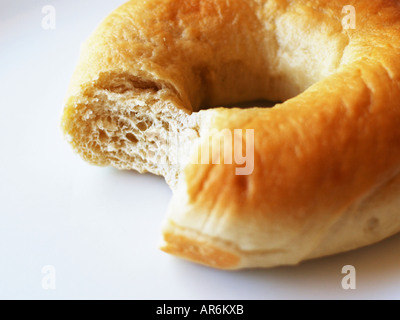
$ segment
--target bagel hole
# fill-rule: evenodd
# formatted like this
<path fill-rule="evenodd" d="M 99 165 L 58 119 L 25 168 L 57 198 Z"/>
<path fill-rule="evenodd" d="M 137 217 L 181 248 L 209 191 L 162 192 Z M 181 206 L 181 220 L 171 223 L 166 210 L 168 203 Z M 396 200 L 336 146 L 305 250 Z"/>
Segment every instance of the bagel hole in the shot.
<path fill-rule="evenodd" d="M 137 90 L 142 90 L 154 92 L 161 90 L 161 86 L 155 82 L 151 80 L 135 76 L 128 73 L 116 74 L 106 72 L 101 74 L 97 82 L 100 89 L 106 90 L 118 94 L 124 94 L 128 91 Z"/>
<path fill-rule="evenodd" d="M 236 108 L 247 109 L 256 107 L 265 108 L 272 108 L 278 104 L 282 103 L 284 101 L 280 101 L 260 100 L 254 100 L 252 101 L 235 103 L 226 105 L 222 105 L 212 106 L 201 107 L 200 110 L 203 110 L 217 108 L 221 107 L 228 108 Z"/>

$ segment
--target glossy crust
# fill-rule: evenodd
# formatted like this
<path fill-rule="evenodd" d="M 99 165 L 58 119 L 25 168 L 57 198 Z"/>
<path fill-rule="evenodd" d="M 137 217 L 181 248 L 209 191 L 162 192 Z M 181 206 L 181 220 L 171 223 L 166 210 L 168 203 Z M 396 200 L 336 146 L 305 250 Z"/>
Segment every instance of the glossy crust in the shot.
<path fill-rule="evenodd" d="M 75 148 L 88 160 L 96 164 L 130 168 L 128 164 L 121 164 L 105 152 L 79 142 L 84 139 L 77 133 L 84 125 L 78 116 L 83 100 L 88 109 L 95 90 L 101 88 L 113 92 L 110 83 L 115 75 L 128 74 L 135 77 L 135 88 L 164 92 L 165 110 L 177 118 L 196 124 L 188 126 L 198 134 L 195 139 L 201 146 L 214 130 L 254 129 L 254 171 L 249 175 L 237 175 L 235 164 L 191 164 L 187 161 L 176 169 L 176 180 L 172 185 L 174 192 L 164 229 L 163 251 L 216 268 L 231 269 L 295 264 L 303 260 L 350 250 L 376 242 L 400 230 L 400 23 L 400 2 L 392 0 L 333 0 L 288 1 L 280 0 L 151 0 L 129 2 L 110 15 L 89 40 L 84 49 L 69 91 L 63 125 Z M 274 107 L 245 109 L 229 108 L 201 109 L 257 99 L 266 99 L 285 102 Z M 347 30 L 342 27 L 343 7 L 351 4 L 356 10 L 356 28 Z M 181 143 L 192 145 L 194 140 L 185 138 Z M 196 146 L 185 152 L 194 157 Z M 92 112 L 109 107 L 105 104 Z"/>

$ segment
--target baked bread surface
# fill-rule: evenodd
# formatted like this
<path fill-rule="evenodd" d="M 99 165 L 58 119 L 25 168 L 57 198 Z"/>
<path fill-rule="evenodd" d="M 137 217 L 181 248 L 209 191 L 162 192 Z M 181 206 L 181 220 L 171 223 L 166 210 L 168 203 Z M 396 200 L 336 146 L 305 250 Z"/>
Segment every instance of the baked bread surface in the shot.
<path fill-rule="evenodd" d="M 164 226 L 162 250 L 215 268 L 232 269 L 296 264 L 303 260 L 350 250 L 379 241 L 400 231 L 400 1 L 388 0 L 309 0 L 132 0 L 113 12 L 97 29 L 84 46 L 68 92 L 62 125 L 74 149 L 86 160 L 94 164 L 163 175 L 174 191 Z M 250 175 L 237 175 L 238 164 L 197 163 L 196 158 L 211 136 L 228 129 L 234 135 L 235 130 L 253 130 L 255 139 L 243 142 L 254 144 L 254 166 Z M 282 102 L 271 108 L 222 108 L 229 105 L 262 99 Z M 343 29 L 343 6 L 352 5 L 356 13 L 356 29 Z"/>

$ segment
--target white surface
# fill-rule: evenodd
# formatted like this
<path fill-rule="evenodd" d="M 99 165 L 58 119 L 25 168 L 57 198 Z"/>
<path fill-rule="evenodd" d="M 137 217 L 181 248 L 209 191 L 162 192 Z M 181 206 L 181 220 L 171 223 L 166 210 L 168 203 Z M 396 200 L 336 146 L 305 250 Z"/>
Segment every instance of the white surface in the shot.
<path fill-rule="evenodd" d="M 124 1 L 120 0 L 110 1 L 0 0 L 0 90 L 1 94 L 0 133 L 1 152 L 0 163 L 0 298 L 57 299 L 69 298 L 88 299 L 308 299 L 400 298 L 400 236 L 396 236 L 379 244 L 349 253 L 304 263 L 298 267 L 232 272 L 213 270 L 174 258 L 159 251 L 157 245 L 160 239 L 160 228 L 171 194 L 165 182 L 158 177 L 89 166 L 74 154 L 61 135 L 59 125 L 64 95 L 78 56 L 80 44 L 110 11 Z M 355 265 L 357 272 L 357 290 L 345 291 L 341 286 L 343 265 Z M 53 5 L 56 9 L 56 29 L 45 31 L 41 26 L 43 5 Z M 42 266 L 53 265 L 56 271 L 56 290 L 42 289 Z"/>

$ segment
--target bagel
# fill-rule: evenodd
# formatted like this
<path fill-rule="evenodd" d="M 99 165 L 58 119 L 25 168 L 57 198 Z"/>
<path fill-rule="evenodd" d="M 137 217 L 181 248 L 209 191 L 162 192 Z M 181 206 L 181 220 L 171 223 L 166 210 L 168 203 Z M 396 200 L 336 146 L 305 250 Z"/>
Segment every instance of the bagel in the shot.
<path fill-rule="evenodd" d="M 161 249 L 168 253 L 202 264 L 221 269 L 234 269 L 297 264 L 301 261 L 351 250 L 377 242 L 400 231 L 400 1 L 390 0 L 135 0 L 126 3 L 107 17 L 83 46 L 79 62 L 68 91 L 62 122 L 63 130 L 74 148 L 83 158 L 93 164 L 162 175 L 174 191 L 164 225 Z M 260 100 L 279 101 L 272 107 L 237 108 L 243 102 Z M 356 14 L 355 28 L 343 28 L 347 4 L 353 6 Z"/>

